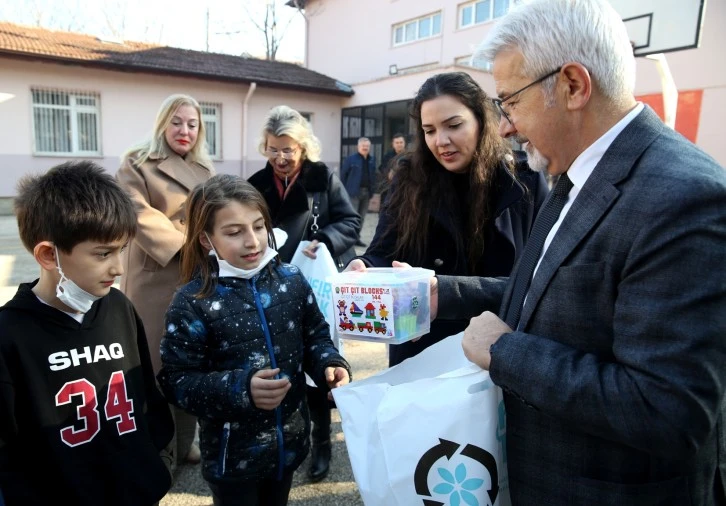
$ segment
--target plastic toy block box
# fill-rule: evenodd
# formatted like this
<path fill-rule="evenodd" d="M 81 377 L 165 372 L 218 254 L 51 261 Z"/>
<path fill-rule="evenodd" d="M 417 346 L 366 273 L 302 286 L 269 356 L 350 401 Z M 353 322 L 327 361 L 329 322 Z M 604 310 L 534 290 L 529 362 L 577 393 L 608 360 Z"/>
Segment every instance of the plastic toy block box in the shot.
<path fill-rule="evenodd" d="M 335 330 L 339 338 L 379 342 L 390 344 L 400 344 L 430 332 L 430 301 L 429 280 L 435 273 L 431 270 L 420 268 L 369 268 L 364 271 L 351 271 L 339 273 L 325 278 L 331 285 L 332 300 L 338 322 Z"/>

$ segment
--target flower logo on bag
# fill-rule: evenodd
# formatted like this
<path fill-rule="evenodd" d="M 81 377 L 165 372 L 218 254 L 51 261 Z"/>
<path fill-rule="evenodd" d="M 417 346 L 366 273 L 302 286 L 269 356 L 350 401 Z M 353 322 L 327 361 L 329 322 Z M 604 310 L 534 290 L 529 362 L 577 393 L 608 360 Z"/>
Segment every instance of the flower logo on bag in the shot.
<path fill-rule="evenodd" d="M 467 479 L 467 470 L 465 464 L 460 464 L 456 467 L 454 476 L 448 469 L 441 467 L 437 468 L 437 472 L 446 481 L 435 486 L 432 492 L 443 495 L 448 494 L 450 506 L 460 506 L 462 499 L 466 505 L 475 506 L 479 506 L 479 501 L 471 491 L 477 490 L 483 486 L 485 480 L 479 479 Z"/>
<path fill-rule="evenodd" d="M 414 474 L 414 484 L 417 495 L 425 497 L 423 504 L 428 505 L 440 505 L 449 504 L 453 506 L 459 506 L 463 504 L 470 506 L 482 506 L 488 504 L 495 504 L 499 491 L 499 476 L 495 457 L 486 450 L 472 444 L 466 444 L 460 452 L 458 451 L 462 445 L 439 437 L 439 443 L 426 451 L 418 461 Z M 444 481 L 435 485 L 432 492 L 438 496 L 447 495 L 449 500 L 445 503 L 432 500 L 432 495 L 428 485 L 428 479 L 429 471 L 443 458 L 453 466 L 452 459 L 465 461 L 457 464 L 453 474 L 447 467 L 441 466 L 435 468 L 438 474 Z M 491 480 L 491 488 L 484 494 L 478 490 L 484 487 L 485 481 L 477 477 L 468 477 L 470 470 L 483 468 L 487 471 Z M 482 495 L 490 500 L 481 502 Z M 467 468 L 470 464 L 477 467 Z"/>

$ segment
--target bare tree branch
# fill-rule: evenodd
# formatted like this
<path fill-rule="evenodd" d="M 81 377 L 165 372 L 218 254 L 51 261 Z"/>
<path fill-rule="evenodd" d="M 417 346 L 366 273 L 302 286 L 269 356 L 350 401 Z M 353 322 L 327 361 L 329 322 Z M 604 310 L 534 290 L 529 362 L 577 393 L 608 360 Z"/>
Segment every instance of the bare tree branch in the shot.
<path fill-rule="evenodd" d="M 261 25 L 255 20 L 256 16 L 252 13 L 248 9 L 247 5 L 243 4 L 241 5 L 247 14 L 247 21 L 251 22 L 256 28 L 264 33 L 265 31 L 266 22 Z M 241 33 L 241 30 L 238 30 L 234 32 L 226 32 L 229 33 Z"/>
<path fill-rule="evenodd" d="M 266 3 L 262 22 L 258 21 L 258 15 L 252 13 L 246 4 L 241 4 L 247 15 L 247 21 L 253 25 L 256 29 L 262 33 L 265 43 L 265 58 L 269 60 L 275 60 L 281 43 L 290 25 L 294 18 L 290 17 L 281 29 L 278 23 L 276 0 L 268 0 Z M 242 30 L 235 30 L 221 33 L 228 35 L 242 33 Z M 303 14 L 296 0 L 295 4 L 299 13 Z"/>
<path fill-rule="evenodd" d="M 118 0 L 112 2 L 108 1 L 103 4 L 102 10 L 106 25 L 109 32 L 114 38 L 122 40 L 125 38 L 126 29 L 127 5 L 126 1 L 122 3 Z"/>
<path fill-rule="evenodd" d="M 38 0 L 34 0 L 29 7 L 30 14 L 32 17 L 34 26 L 39 27 L 44 27 L 44 10 L 39 4 Z"/>

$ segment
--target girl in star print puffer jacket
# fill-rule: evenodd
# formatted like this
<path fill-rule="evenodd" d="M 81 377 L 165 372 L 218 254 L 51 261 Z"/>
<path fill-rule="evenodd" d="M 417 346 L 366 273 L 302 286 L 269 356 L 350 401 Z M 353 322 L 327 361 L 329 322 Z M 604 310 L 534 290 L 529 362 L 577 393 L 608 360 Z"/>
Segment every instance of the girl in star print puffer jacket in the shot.
<path fill-rule="evenodd" d="M 188 229 L 181 260 L 183 285 L 176 293 L 166 315 L 166 330 L 161 345 L 162 368 L 157 377 L 168 401 L 199 417 L 202 475 L 211 488 L 215 506 L 245 504 L 286 505 L 294 471 L 309 452 L 310 421 L 305 396 L 305 372 L 325 390 L 350 382 L 350 367 L 330 341 L 328 325 L 319 309 L 311 288 L 296 266 L 278 262 L 269 214 L 263 197 L 248 183 L 236 176 L 217 175 L 195 188 L 188 197 L 186 207 Z"/>

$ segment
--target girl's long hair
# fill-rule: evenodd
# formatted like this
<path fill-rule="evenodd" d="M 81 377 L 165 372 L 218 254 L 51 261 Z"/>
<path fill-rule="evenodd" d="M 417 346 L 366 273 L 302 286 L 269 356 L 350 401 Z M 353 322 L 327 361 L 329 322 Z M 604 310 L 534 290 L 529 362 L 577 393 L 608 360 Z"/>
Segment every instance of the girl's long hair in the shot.
<path fill-rule="evenodd" d="M 468 227 L 464 232 L 468 238 L 467 260 L 469 269 L 473 269 L 484 250 L 484 231 L 493 217 L 494 203 L 490 196 L 493 192 L 494 176 L 500 163 L 508 159 L 507 154 L 511 154 L 511 147 L 498 134 L 498 115 L 492 103 L 478 84 L 465 72 L 452 72 L 434 75 L 425 81 L 415 96 L 411 108 L 410 115 L 416 125 L 413 147 L 407 154 L 397 156 L 394 179 L 387 207 L 382 210 L 392 216 L 391 223 L 397 230 L 394 256 L 420 264 L 426 256 L 431 210 L 439 206 L 457 205 L 462 196 L 455 194 L 453 185 L 447 171 L 437 160 L 427 145 L 421 123 L 421 108 L 423 103 L 439 96 L 448 95 L 458 100 L 472 112 L 478 123 L 480 140 L 472 159 L 469 171 Z M 453 230 L 457 240 L 461 239 L 461 230 Z M 513 173 L 513 165 L 506 161 L 509 170 Z"/>
<path fill-rule="evenodd" d="M 201 298 L 210 296 L 216 288 L 216 272 L 209 256 L 209 251 L 201 245 L 200 238 L 205 231 L 210 237 L 213 232 L 217 211 L 234 201 L 259 210 L 263 217 L 268 236 L 268 247 L 276 249 L 271 219 L 265 199 L 253 186 L 239 176 L 224 174 L 219 174 L 198 185 L 188 195 L 185 207 L 187 227 L 184 243 L 181 250 L 181 280 L 184 284 L 199 276 L 203 284 L 195 297 Z"/>

